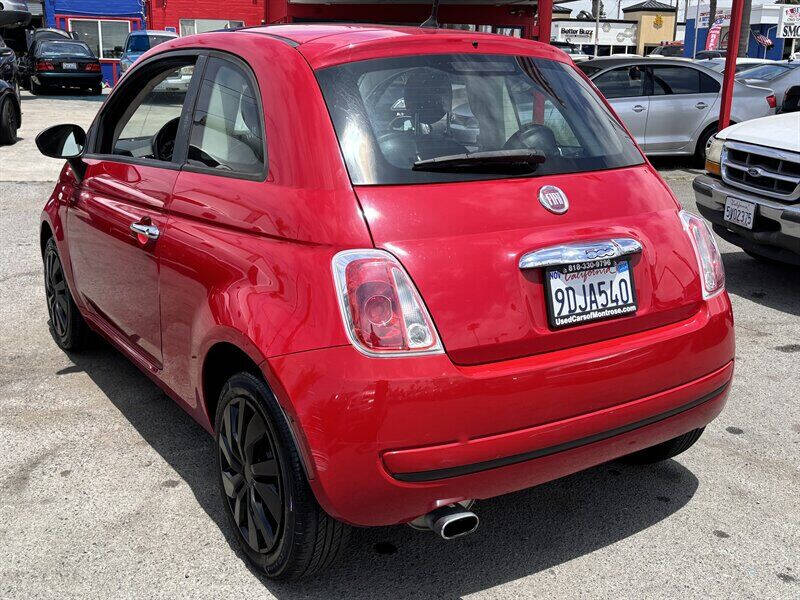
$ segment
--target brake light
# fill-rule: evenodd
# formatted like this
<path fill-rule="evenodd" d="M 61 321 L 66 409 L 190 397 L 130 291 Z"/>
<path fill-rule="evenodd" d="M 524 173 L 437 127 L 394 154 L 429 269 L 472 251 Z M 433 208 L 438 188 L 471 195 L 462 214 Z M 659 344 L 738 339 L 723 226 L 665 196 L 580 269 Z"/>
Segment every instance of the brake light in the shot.
<path fill-rule="evenodd" d="M 100 72 L 101 68 L 99 63 L 88 63 L 84 66 L 85 71 L 92 72 Z"/>
<path fill-rule="evenodd" d="M 777 104 L 776 100 L 776 96 L 773 94 L 766 96 L 766 100 L 768 104 L 769 108 L 776 108 Z"/>
<path fill-rule="evenodd" d="M 683 226 L 693 245 L 700 270 L 704 299 L 708 299 L 719 293 L 724 289 L 725 277 L 723 262 L 713 234 L 705 221 L 699 217 L 686 211 L 680 211 L 680 216 Z"/>
<path fill-rule="evenodd" d="M 401 264 L 390 254 L 381 250 L 347 250 L 335 255 L 332 262 L 334 281 L 341 311 L 348 337 L 356 349 L 369 356 L 399 356 L 442 353 L 443 349 L 431 319 L 416 289 Z"/>
<path fill-rule="evenodd" d="M 50 71 L 55 70 L 54 63 L 48 60 L 38 60 L 35 65 L 35 69 L 38 71 Z"/>

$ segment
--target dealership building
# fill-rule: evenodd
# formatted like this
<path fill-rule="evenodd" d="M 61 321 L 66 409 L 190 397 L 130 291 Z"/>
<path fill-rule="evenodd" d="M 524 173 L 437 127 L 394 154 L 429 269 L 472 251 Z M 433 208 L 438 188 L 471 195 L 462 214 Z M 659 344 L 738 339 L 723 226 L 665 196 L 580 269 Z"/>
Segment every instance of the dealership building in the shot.
<path fill-rule="evenodd" d="M 800 51 L 800 6 L 775 4 L 760 0 L 753 0 L 750 21 L 750 30 L 747 57 L 773 59 L 777 60 L 789 58 L 792 53 Z M 716 12 L 716 26 L 720 28 L 717 36 L 708 36 L 714 25 L 709 18 L 709 4 L 701 2 L 698 7 L 691 6 L 687 15 L 684 56 L 692 57 L 695 47 L 695 36 L 697 39 L 696 50 L 704 50 L 711 38 L 719 41 L 715 44 L 720 48 L 726 48 L 731 9 L 732 4 L 730 0 L 718 0 Z M 763 45 L 764 39 L 769 40 L 770 45 Z"/>

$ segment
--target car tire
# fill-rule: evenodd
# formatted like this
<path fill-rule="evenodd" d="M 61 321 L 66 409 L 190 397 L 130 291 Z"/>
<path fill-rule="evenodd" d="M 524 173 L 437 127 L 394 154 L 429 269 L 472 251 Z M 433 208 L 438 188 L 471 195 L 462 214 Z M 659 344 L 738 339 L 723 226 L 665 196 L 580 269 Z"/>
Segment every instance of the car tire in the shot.
<path fill-rule="evenodd" d="M 667 441 L 631 454 L 625 457 L 623 461 L 634 464 L 651 464 L 660 462 L 669 459 L 682 453 L 691 447 L 701 436 L 705 428 L 703 427 L 688 432 Z"/>
<path fill-rule="evenodd" d="M 17 109 L 14 101 L 11 97 L 7 97 L 0 100 L 0 145 L 7 145 L 14 144 L 17 140 L 17 134 L 19 126 Z"/>
<path fill-rule="evenodd" d="M 329 566 L 347 544 L 351 527 L 328 516 L 317 502 L 306 477 L 301 459 L 288 423 L 275 397 L 262 379 L 248 372 L 241 372 L 230 378 L 221 391 L 215 417 L 217 478 L 224 509 L 239 546 L 247 558 L 260 572 L 273 579 L 293 580 L 310 575 Z"/>
<path fill-rule="evenodd" d="M 93 96 L 102 95 L 102 87 L 101 85 L 97 85 L 89 88 L 89 91 L 90 95 L 95 95 Z"/>
<path fill-rule="evenodd" d="M 30 91 L 32 95 L 40 95 L 42 94 L 44 90 L 43 86 L 42 86 L 31 79 L 30 82 Z"/>
<path fill-rule="evenodd" d="M 44 267 L 45 289 L 49 320 L 49 328 L 56 343 L 63 351 L 80 351 L 88 345 L 89 329 L 78 309 L 71 294 L 57 248 L 55 239 L 51 237 L 47 242 L 43 255 Z"/>
<path fill-rule="evenodd" d="M 705 166 L 705 152 L 706 146 L 710 138 L 717 133 L 718 127 L 716 123 L 706 128 L 699 136 L 695 152 L 694 161 L 696 166 L 701 168 Z"/>

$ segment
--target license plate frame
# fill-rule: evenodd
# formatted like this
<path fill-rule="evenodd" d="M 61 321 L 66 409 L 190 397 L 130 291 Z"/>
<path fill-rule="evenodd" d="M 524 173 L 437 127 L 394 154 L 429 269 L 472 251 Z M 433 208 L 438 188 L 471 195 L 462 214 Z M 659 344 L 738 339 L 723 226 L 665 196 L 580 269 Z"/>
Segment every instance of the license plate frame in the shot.
<path fill-rule="evenodd" d="M 727 223 L 729 223 L 752 231 L 758 208 L 758 204 L 733 196 L 727 196 L 723 212 L 723 220 Z M 744 222 L 730 218 L 734 215 L 734 211 L 737 211 L 750 219 L 745 218 Z"/>
<path fill-rule="evenodd" d="M 616 258 L 597 260 L 574 264 L 563 264 L 546 267 L 544 271 L 546 296 L 545 301 L 549 324 L 552 329 L 560 329 L 635 315 L 638 311 L 638 300 L 630 255 Z M 603 270 L 613 268 L 615 273 L 626 272 L 627 276 L 622 276 L 627 282 L 630 294 L 629 302 L 615 306 L 606 305 L 601 307 L 598 302 L 598 308 L 563 315 L 557 314 L 554 286 L 555 277 L 553 273 L 558 273 L 562 279 L 562 283 L 566 286 L 562 276 L 572 274 L 579 274 L 598 269 Z M 600 273 L 597 277 L 610 277 L 612 273 Z M 576 297 L 577 308 L 581 307 Z M 560 319 L 574 319 L 564 322 Z M 605 314 L 613 310 L 613 314 Z"/>
<path fill-rule="evenodd" d="M 65 70 L 77 70 L 77 63 L 73 62 L 62 62 L 62 69 Z"/>

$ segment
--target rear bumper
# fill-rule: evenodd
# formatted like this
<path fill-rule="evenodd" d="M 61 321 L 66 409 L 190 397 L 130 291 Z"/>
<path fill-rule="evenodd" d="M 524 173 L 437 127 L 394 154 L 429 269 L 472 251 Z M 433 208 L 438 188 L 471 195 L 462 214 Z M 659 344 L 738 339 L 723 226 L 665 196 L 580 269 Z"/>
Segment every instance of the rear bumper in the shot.
<path fill-rule="evenodd" d="M 692 183 L 699 212 L 713 224 L 715 232 L 725 240 L 739 247 L 779 261 L 800 265 L 800 204 L 784 204 L 728 185 L 720 179 L 700 174 Z M 724 211 L 726 199 L 730 196 L 749 201 L 758 205 L 754 228 L 750 230 L 724 221 Z"/>
<path fill-rule="evenodd" d="M 471 367 L 454 366 L 445 355 L 397 359 L 371 359 L 346 346 L 276 357 L 268 361 L 267 375 L 291 418 L 319 503 L 333 516 L 355 525 L 386 525 L 409 521 L 445 503 L 492 497 L 540 484 L 661 442 L 707 424 L 723 409 L 733 371 L 734 343 L 729 299 L 723 294 L 710 300 L 695 317 L 682 322 L 614 340 L 527 358 Z"/>
<path fill-rule="evenodd" d="M 42 85 L 79 86 L 87 86 L 100 84 L 102 80 L 102 72 L 78 72 L 74 73 L 68 72 L 41 72 L 33 75 L 32 78 L 37 84 Z"/>

